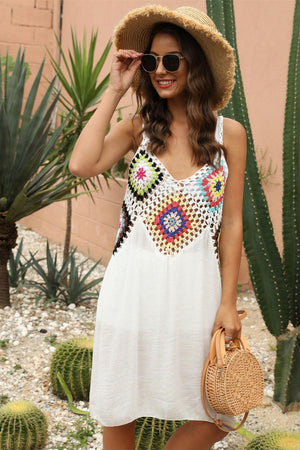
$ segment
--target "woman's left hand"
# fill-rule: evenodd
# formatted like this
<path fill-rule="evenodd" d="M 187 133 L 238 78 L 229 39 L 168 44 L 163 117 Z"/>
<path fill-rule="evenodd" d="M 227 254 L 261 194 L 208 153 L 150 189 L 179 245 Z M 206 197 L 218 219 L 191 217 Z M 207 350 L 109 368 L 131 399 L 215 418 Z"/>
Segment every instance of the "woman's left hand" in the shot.
<path fill-rule="evenodd" d="M 235 306 L 229 306 L 221 304 L 217 312 L 212 332 L 212 336 L 216 330 L 220 328 L 225 329 L 225 337 L 227 344 L 232 340 L 239 338 L 241 334 L 241 321 L 238 313 Z"/>

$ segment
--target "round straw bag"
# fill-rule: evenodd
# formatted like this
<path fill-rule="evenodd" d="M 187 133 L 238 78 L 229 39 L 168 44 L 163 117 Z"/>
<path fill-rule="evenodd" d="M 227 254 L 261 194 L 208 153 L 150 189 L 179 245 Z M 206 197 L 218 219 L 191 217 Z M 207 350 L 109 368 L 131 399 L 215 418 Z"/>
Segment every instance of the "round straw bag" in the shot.
<path fill-rule="evenodd" d="M 225 330 L 220 328 L 215 332 L 211 341 L 210 352 L 205 363 L 202 375 L 201 390 L 202 400 L 204 408 L 207 414 L 215 423 L 219 428 L 225 431 L 234 431 L 241 427 L 244 423 L 247 417 L 249 410 L 258 406 L 262 403 L 264 391 L 264 382 L 263 373 L 260 365 L 256 358 L 251 352 L 249 345 L 243 335 L 238 339 L 231 341 L 230 345 L 225 345 Z M 214 411 L 219 414 L 233 416 L 244 413 L 244 417 L 241 423 L 235 428 L 225 424 L 221 420 L 213 418 L 209 413 L 206 404 L 206 400 Z M 239 311 L 241 319 L 246 316 L 245 311 Z"/>

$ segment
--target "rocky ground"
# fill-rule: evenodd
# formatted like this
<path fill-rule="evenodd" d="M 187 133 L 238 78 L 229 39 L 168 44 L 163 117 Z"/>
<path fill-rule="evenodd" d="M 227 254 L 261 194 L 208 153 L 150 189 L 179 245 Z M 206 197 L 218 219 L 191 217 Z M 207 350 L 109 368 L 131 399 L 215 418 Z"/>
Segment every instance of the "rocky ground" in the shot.
<path fill-rule="evenodd" d="M 93 334 L 97 301 L 89 301 L 79 306 L 53 303 L 46 306 L 42 300 L 36 304 L 36 299 L 40 293 L 34 288 L 11 289 L 11 307 L 7 307 L 0 311 L 0 400 L 26 399 L 33 402 L 45 412 L 49 422 L 49 437 L 45 448 L 49 450 L 102 449 L 102 437 L 101 430 L 96 421 L 75 415 L 70 411 L 67 402 L 58 398 L 52 394 L 49 379 L 49 370 L 52 353 L 55 349 L 55 342 L 61 342 L 72 337 Z M 243 332 L 264 370 L 265 382 L 265 394 L 262 406 L 250 412 L 245 428 L 255 434 L 272 429 L 283 429 L 300 430 L 300 412 L 292 412 L 283 414 L 280 408 L 272 401 L 274 380 L 273 373 L 276 343 L 274 337 L 267 331 L 252 291 L 240 293 L 238 301 L 238 309 L 247 309 L 248 316 L 243 322 Z M 46 240 L 32 231 L 19 228 L 19 239 L 24 237 L 24 254 L 28 248 L 44 257 Z M 215 445 L 214 449 L 242 449 L 246 441 L 237 433 L 232 433 L 222 442 Z M 102 276 L 105 269 L 98 265 L 93 276 Z M 76 406 L 84 411 L 89 405 L 85 402 L 77 402 Z M 61 256 L 61 247 L 51 243 L 51 249 L 56 250 Z M 30 271 L 27 277 L 33 279 L 36 275 Z M 82 255 L 77 254 L 78 262 L 85 259 Z M 85 265 L 89 267 L 94 263 L 91 261 Z"/>

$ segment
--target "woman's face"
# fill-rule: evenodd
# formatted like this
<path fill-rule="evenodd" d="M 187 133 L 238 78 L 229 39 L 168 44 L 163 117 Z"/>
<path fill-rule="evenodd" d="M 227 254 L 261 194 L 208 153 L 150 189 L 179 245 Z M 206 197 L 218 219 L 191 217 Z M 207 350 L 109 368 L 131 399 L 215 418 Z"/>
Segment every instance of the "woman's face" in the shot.
<path fill-rule="evenodd" d="M 187 63 L 185 59 L 181 59 L 180 62 L 179 69 L 175 72 L 167 72 L 162 63 L 162 59 L 160 57 L 156 71 L 149 74 L 152 83 L 159 96 L 162 98 L 168 99 L 180 97 L 185 97 L 187 82 L 187 76 L 188 72 L 187 67 Z M 162 56 L 168 53 L 178 53 L 181 57 L 182 55 L 180 47 L 174 36 L 162 32 L 155 35 L 149 53 L 156 55 Z"/>

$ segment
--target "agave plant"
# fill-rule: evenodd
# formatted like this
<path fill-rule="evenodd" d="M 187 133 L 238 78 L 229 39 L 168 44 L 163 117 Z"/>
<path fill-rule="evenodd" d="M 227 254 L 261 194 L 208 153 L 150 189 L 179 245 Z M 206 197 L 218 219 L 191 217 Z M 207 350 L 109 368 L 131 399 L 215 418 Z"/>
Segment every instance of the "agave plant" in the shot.
<path fill-rule="evenodd" d="M 22 259 L 23 241 L 23 237 L 15 253 L 15 254 L 11 251 L 9 262 L 9 286 L 16 288 L 23 285 L 25 281 L 25 277 L 28 269 L 32 263 L 30 259 L 22 263 L 21 257 Z"/>
<path fill-rule="evenodd" d="M 23 105 L 26 75 L 25 54 L 20 48 L 10 75 L 9 55 L 7 53 L 4 71 L 0 67 L 0 215 L 0 307 L 10 305 L 7 263 L 12 249 L 16 244 L 17 233 L 16 222 L 22 218 L 56 201 L 64 200 L 75 195 L 74 188 L 78 183 L 75 177 L 62 171 L 64 165 L 60 161 L 59 155 L 53 153 L 53 149 L 66 123 L 62 123 L 53 133 L 50 133 L 50 119 L 58 99 L 58 93 L 50 100 L 51 94 L 53 93 L 55 80 L 51 82 L 40 103 L 36 106 L 35 103 L 44 63 L 42 63 L 30 90 L 26 103 Z M 35 113 L 32 111 L 35 104 Z"/>
<path fill-rule="evenodd" d="M 296 0 L 295 5 L 293 33 L 290 53 L 284 130 L 283 167 L 283 238 L 284 250 L 282 259 L 277 247 L 269 214 L 267 202 L 260 182 L 255 155 L 253 141 L 239 64 L 236 40 L 233 0 L 207 0 L 207 10 L 219 29 L 235 49 L 237 66 L 236 75 L 236 84 L 230 102 L 222 114 L 237 120 L 243 124 L 247 132 L 248 147 L 245 182 L 243 214 L 244 230 L 244 245 L 249 264 L 251 280 L 267 328 L 277 339 L 277 355 L 275 367 L 275 387 L 274 398 L 284 411 L 292 409 L 298 410 L 300 406 L 300 385 L 299 381 L 300 365 L 300 278 L 299 274 L 300 258 L 300 247 L 299 243 L 300 223 L 299 207 L 300 203 L 300 163 L 299 159 L 300 149 L 299 129 L 300 117 L 300 87 L 299 80 L 300 62 L 299 58 L 300 46 L 300 0 Z"/>
<path fill-rule="evenodd" d="M 81 132 L 89 119 L 94 112 L 96 106 L 100 100 L 108 85 L 109 79 L 109 73 L 98 83 L 98 79 L 109 52 L 112 44 L 111 39 L 107 44 L 102 54 L 99 59 L 95 62 L 95 49 L 97 41 L 97 33 L 92 32 L 89 44 L 87 44 L 86 33 L 84 33 L 82 44 L 79 43 L 75 33 L 71 29 L 72 39 L 72 48 L 68 52 L 68 58 L 65 53 L 57 37 L 57 42 L 64 65 L 62 66 L 55 60 L 50 52 L 48 52 L 51 60 L 52 65 L 61 84 L 65 93 L 60 95 L 59 100 L 64 109 L 62 116 L 69 114 L 68 126 L 65 129 L 58 148 L 60 154 L 66 170 L 68 165 L 71 154 L 75 144 Z M 71 197 L 67 202 L 67 222 L 64 249 L 64 260 L 68 257 L 70 245 L 72 208 Z M 81 179 L 80 184 L 91 194 L 90 189 L 97 190 L 97 186 L 101 188 L 99 177 L 94 179 Z M 103 172 L 105 180 L 114 177 L 110 171 Z"/>

